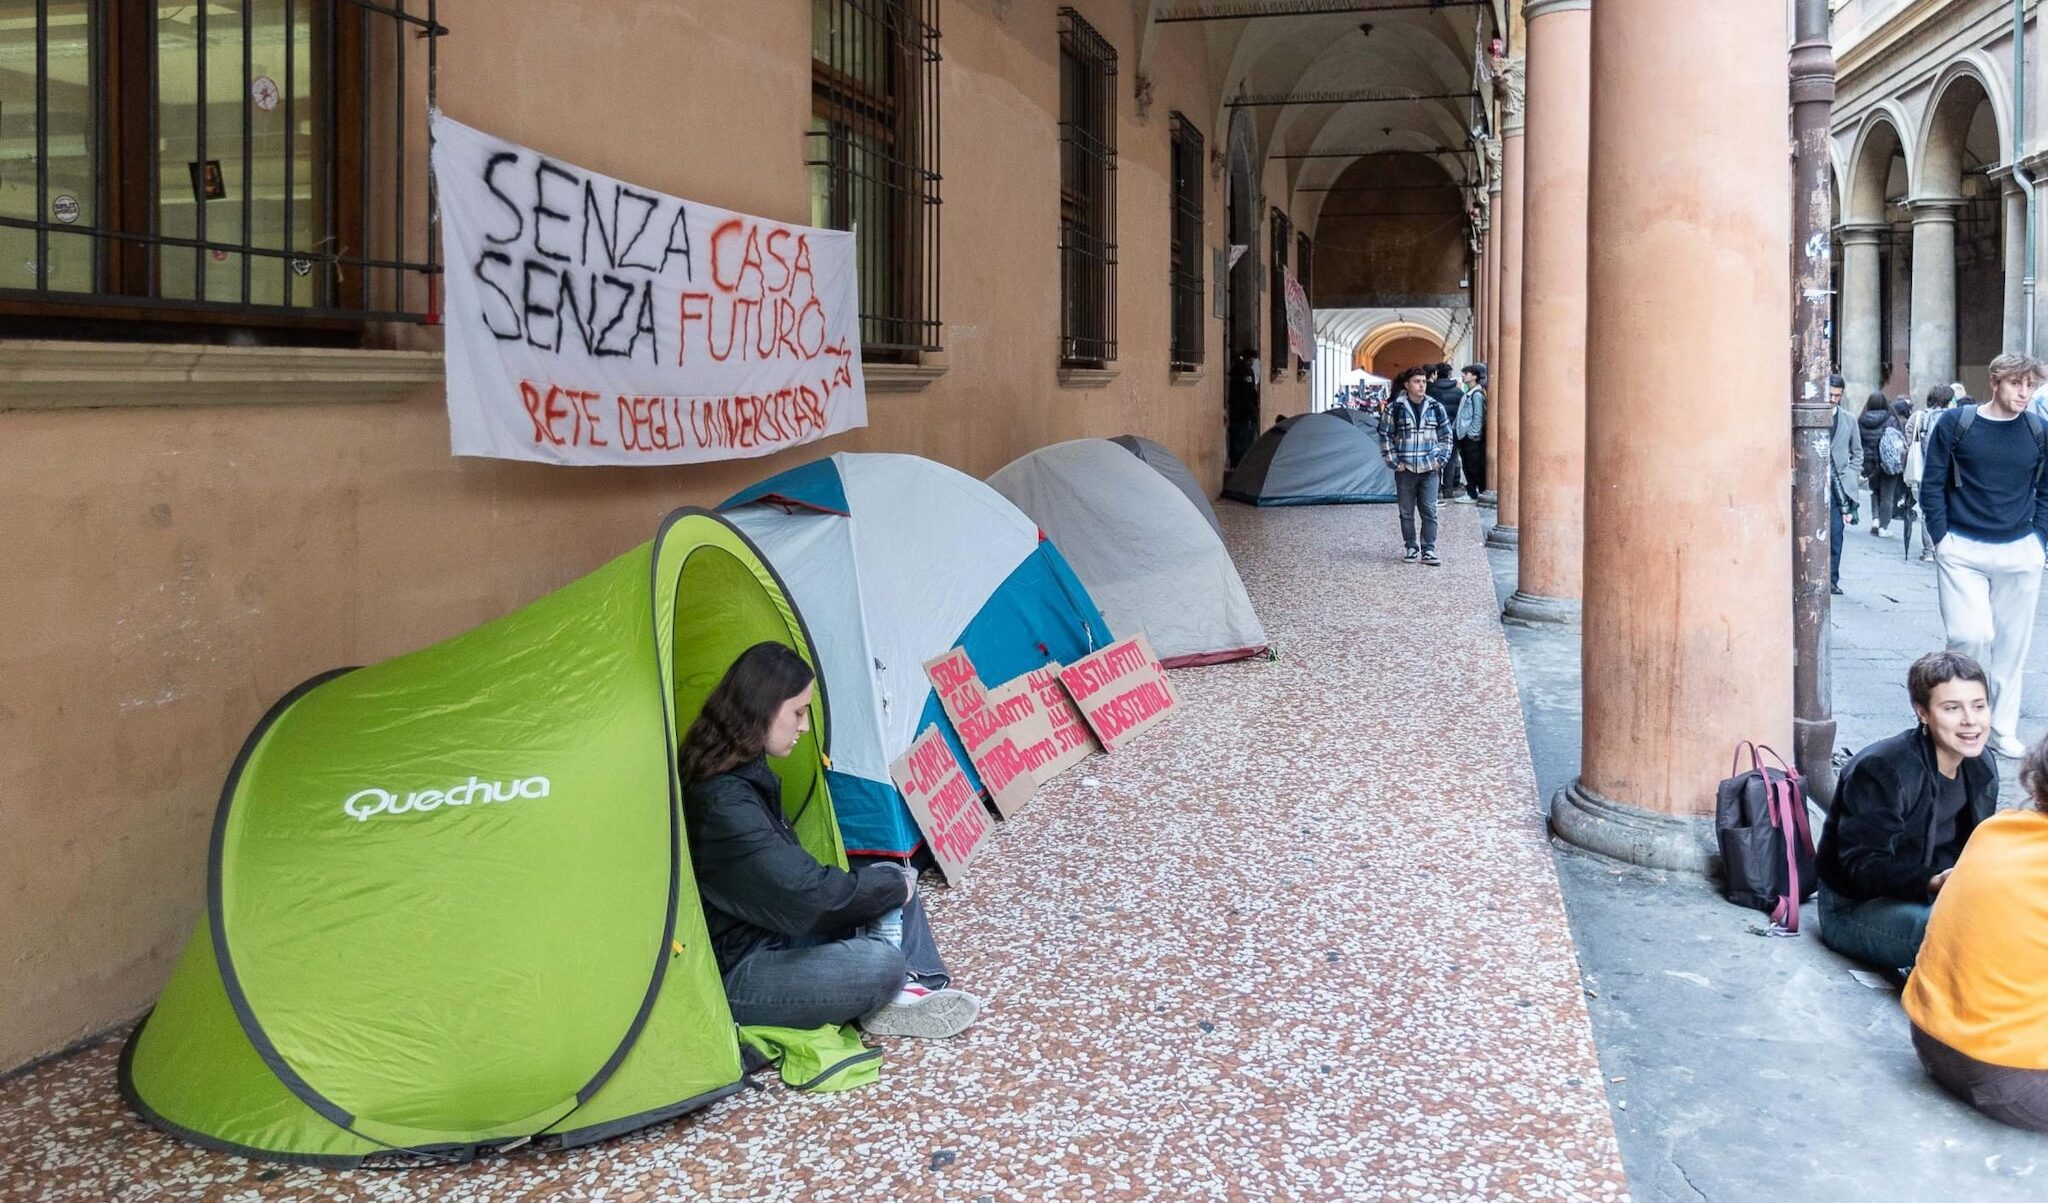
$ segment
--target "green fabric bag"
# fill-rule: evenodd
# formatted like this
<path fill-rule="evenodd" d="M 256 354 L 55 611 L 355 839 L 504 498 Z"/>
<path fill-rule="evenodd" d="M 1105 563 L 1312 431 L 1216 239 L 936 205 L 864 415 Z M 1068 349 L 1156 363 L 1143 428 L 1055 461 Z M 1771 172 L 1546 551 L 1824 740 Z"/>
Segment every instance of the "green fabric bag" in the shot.
<path fill-rule="evenodd" d="M 866 1047 L 853 1024 L 803 1029 L 769 1026 L 743 1026 L 738 1029 L 741 1042 L 777 1065 L 782 1082 L 793 1090 L 814 1092 L 844 1091 L 878 1081 L 883 1049 Z"/>

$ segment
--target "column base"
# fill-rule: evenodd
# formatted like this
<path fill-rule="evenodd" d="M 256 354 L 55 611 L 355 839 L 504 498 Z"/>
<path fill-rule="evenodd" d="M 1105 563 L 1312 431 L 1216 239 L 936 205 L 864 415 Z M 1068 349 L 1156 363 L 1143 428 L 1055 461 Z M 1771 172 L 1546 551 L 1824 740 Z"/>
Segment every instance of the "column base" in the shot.
<path fill-rule="evenodd" d="M 1496 524 L 1488 530 L 1485 540 L 1485 545 L 1490 548 L 1510 550 L 1518 547 L 1519 537 L 1518 527 L 1500 525 Z"/>
<path fill-rule="evenodd" d="M 1832 718 L 1813 720 L 1794 717 L 1794 764 L 1804 780 L 1805 792 L 1810 800 L 1825 809 L 1832 805 L 1837 782 L 1832 757 L 1838 723 Z"/>
<path fill-rule="evenodd" d="M 1498 497 L 1497 492 L 1490 490 L 1485 490 L 1480 493 L 1479 504 L 1484 507 L 1498 509 Z"/>
<path fill-rule="evenodd" d="M 1510 598 L 1502 611 L 1503 622 L 1525 626 L 1577 626 L 1580 620 L 1581 604 L 1576 600 L 1546 597 L 1526 593 L 1518 589 Z"/>
<path fill-rule="evenodd" d="M 1711 819 L 1665 815 L 1602 797 L 1576 780 L 1553 795 L 1549 820 L 1550 828 L 1557 837 L 1578 848 L 1627 863 L 1661 869 L 1708 874 L 1718 859 Z"/>

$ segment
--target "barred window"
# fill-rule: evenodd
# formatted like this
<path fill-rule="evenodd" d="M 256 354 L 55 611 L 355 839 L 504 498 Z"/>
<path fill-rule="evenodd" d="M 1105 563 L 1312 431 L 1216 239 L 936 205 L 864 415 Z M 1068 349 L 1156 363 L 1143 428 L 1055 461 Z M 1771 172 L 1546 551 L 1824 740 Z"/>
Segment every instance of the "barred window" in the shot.
<path fill-rule="evenodd" d="M 1205 358 L 1203 297 L 1204 192 L 1203 188 L 1204 138 L 1183 113 L 1171 113 L 1171 167 L 1172 183 L 1170 261 L 1171 317 L 1171 367 L 1182 370 L 1199 369 Z"/>
<path fill-rule="evenodd" d="M 937 0 L 813 0 L 813 115 L 809 137 L 814 225 L 856 232 L 863 358 L 888 362 L 915 362 L 922 353 L 940 350 L 939 225 L 940 188 Z"/>
<path fill-rule="evenodd" d="M 442 34 L 432 0 L 410 12 L 404 0 L 12 0 L 0 22 L 0 140 L 20 151 L 0 173 L 0 329 L 16 335 L 129 336 L 149 328 L 182 336 L 226 325 L 323 342 L 358 338 L 364 319 L 401 320 L 432 314 L 437 258 L 426 167 L 418 158 Z"/>
<path fill-rule="evenodd" d="M 1306 297 L 1313 299 L 1312 285 L 1313 249 L 1312 241 L 1306 232 L 1297 232 L 1295 252 L 1297 266 L 1295 276 Z M 1295 360 L 1297 379 L 1307 378 L 1310 366 L 1307 361 L 1297 356 Z"/>
<path fill-rule="evenodd" d="M 1116 358 L 1115 286 L 1116 282 L 1115 107 L 1116 51 L 1072 8 L 1059 9 L 1060 27 L 1062 168 L 1060 206 L 1062 305 L 1061 360 L 1069 367 L 1103 367 Z"/>
<path fill-rule="evenodd" d="M 1273 379 L 1281 379 L 1290 363 L 1285 284 L 1292 230 L 1290 219 L 1279 208 L 1272 208 L 1270 216 L 1272 257 L 1269 286 L 1270 295 L 1271 373 Z"/>

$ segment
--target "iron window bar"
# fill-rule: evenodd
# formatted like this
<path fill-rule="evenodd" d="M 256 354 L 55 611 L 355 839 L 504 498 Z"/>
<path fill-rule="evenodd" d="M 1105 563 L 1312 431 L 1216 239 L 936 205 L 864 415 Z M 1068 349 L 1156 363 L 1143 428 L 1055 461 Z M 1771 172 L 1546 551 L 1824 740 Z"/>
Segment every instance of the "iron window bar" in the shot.
<path fill-rule="evenodd" d="M 1103 367 L 1116 359 L 1116 105 L 1117 51 L 1070 6 L 1058 11 L 1061 72 L 1061 151 L 1060 241 L 1062 292 L 1061 362 L 1072 367 Z"/>
<path fill-rule="evenodd" d="M 1170 368 L 1188 371 L 1199 369 L 1205 359 L 1204 284 L 1204 137 L 1182 113 L 1175 111 L 1170 114 L 1172 191 L 1169 277 L 1171 306 Z"/>
<path fill-rule="evenodd" d="M 438 0 L 330 0 L 282 0 L 282 89 L 254 56 L 260 34 L 253 3 L 209 26 L 209 5 L 196 5 L 190 16 L 195 101 L 189 138 L 167 131 L 161 62 L 168 44 L 158 5 L 137 0 L 94 0 L 86 11 L 94 48 L 89 62 L 94 220 L 65 220 L 53 212 L 50 155 L 49 0 L 36 0 L 36 215 L 0 215 L 0 229 L 34 233 L 33 287 L 0 287 L 0 298 L 20 317 L 130 317 L 130 311 L 162 321 L 235 318 L 438 322 L 439 246 L 434 188 L 429 177 L 422 200 L 407 194 L 408 160 L 428 135 L 411 127 L 415 92 L 430 110 L 436 101 L 439 39 L 450 31 L 438 21 Z M 92 247 L 90 287 L 58 288 L 52 281 L 51 239 L 83 241 Z M 184 181 L 164 167 L 188 153 L 192 193 L 191 234 L 165 232 L 163 216 L 170 188 Z M 209 118 L 208 76 L 224 69 L 238 74 L 240 117 L 224 130 Z M 258 156 L 263 143 L 281 144 L 283 189 L 275 198 L 258 197 L 260 171 L 278 164 Z M 343 128 L 353 126 L 357 190 L 342 187 Z M 301 235 L 300 154 L 307 153 L 313 222 Z M 275 239 L 258 239 L 258 205 L 275 205 L 281 218 Z M 172 284 L 165 260 L 190 251 L 190 284 Z M 257 134 L 257 113 L 282 109 L 281 134 Z M 423 73 L 407 67 L 407 41 L 425 41 Z M 230 197 L 225 164 L 239 156 L 239 197 Z M 306 115 L 298 93 L 302 72 L 313 86 Z M 416 253 L 407 238 L 416 220 L 427 230 Z M 375 107 L 388 96 L 392 119 L 381 129 Z M 374 175 L 391 179 L 390 193 L 371 191 Z M 213 269 L 238 255 L 240 263 L 226 273 Z M 141 189 L 122 177 L 140 167 Z M 339 19 L 343 6 L 354 9 L 359 22 Z M 325 128 L 300 130 L 305 115 Z"/>
<path fill-rule="evenodd" d="M 1269 311 L 1272 348 L 1270 359 L 1272 379 L 1278 380 L 1284 376 L 1291 353 L 1289 348 L 1285 282 L 1292 232 L 1291 220 L 1276 206 L 1270 210 L 1270 233 L 1271 253 L 1269 289 Z"/>
<path fill-rule="evenodd" d="M 807 136 L 807 165 L 813 172 L 816 224 L 855 232 L 864 359 L 908 361 L 941 349 L 940 268 L 940 113 L 938 0 L 822 0 L 813 6 L 813 129 Z"/>

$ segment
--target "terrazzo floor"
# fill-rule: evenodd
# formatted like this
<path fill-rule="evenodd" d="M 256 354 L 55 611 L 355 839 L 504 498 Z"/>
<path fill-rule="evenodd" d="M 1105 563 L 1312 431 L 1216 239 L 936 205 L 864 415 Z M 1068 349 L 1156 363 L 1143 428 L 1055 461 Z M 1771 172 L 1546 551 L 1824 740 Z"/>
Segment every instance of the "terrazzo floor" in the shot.
<path fill-rule="evenodd" d="M 0 1201 L 609 1200 L 959 1200 L 1620 1200 L 1628 1197 L 1529 759 L 1516 687 L 1480 540 L 1481 508 L 1445 506 L 1444 568 L 1401 565 L 1392 506 L 1254 510 L 1226 503 L 1220 516 L 1280 659 L 1177 671 L 1185 711 L 1114 756 L 1093 758 L 1047 787 L 996 839 L 960 889 L 929 887 L 935 927 L 962 984 L 989 1001 L 982 1023 L 954 1042 L 890 1041 L 881 1083 L 837 1096 L 748 1091 L 695 1116 L 567 1155 L 518 1153 L 459 1167 L 341 1173 L 258 1163 L 185 1146 L 142 1124 L 117 1099 L 111 1041 L 0 1084 Z"/>

